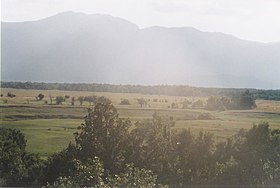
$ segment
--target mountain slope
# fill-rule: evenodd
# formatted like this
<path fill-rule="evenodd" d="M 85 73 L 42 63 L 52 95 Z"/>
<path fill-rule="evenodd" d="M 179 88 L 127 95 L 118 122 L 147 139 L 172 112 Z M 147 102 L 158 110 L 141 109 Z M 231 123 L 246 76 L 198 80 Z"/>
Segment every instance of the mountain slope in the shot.
<path fill-rule="evenodd" d="M 153 27 L 140 29 L 135 25 L 125 20 L 107 15 L 89 15 L 81 13 L 65 12 L 42 20 L 18 23 L 2 23 L 2 80 L 35 81 L 62 82 L 81 82 L 147 84 L 188 84 L 201 86 L 236 87 L 280 88 L 280 82 L 276 79 L 280 73 L 280 44 L 266 44 L 241 40 L 229 35 L 218 33 L 202 32 L 191 27 L 177 28 Z"/>

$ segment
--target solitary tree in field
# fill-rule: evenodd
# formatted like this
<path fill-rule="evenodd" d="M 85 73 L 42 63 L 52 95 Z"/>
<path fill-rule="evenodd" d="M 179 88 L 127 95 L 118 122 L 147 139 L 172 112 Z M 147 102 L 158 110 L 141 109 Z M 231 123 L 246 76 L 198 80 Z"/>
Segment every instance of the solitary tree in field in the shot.
<path fill-rule="evenodd" d="M 14 98 L 12 97 L 16 97 L 16 95 L 10 92 L 8 92 L 7 95 L 7 97 Z"/>
<path fill-rule="evenodd" d="M 75 104 L 75 97 L 72 97 L 71 100 L 71 105 L 74 106 Z"/>
<path fill-rule="evenodd" d="M 147 101 L 143 98 L 139 98 L 138 100 L 137 98 L 137 101 L 140 105 L 142 107 L 146 105 L 147 105 Z"/>
<path fill-rule="evenodd" d="M 120 105 L 130 105 L 130 103 L 128 99 L 122 99 L 120 103 Z"/>
<path fill-rule="evenodd" d="M 44 97 L 44 95 L 40 93 L 37 97 L 37 100 L 41 101 Z"/>
<path fill-rule="evenodd" d="M 49 96 L 51 105 L 52 103 L 52 96 L 50 95 Z"/>
<path fill-rule="evenodd" d="M 80 105 L 82 105 L 84 100 L 84 97 L 83 96 L 79 96 L 78 99 L 80 103 Z"/>
<path fill-rule="evenodd" d="M 58 105 L 63 104 L 61 103 L 65 100 L 63 96 L 57 96 L 56 99 L 56 104 Z"/>
<path fill-rule="evenodd" d="M 198 100 L 196 101 L 192 104 L 192 108 L 203 108 L 204 105 L 202 100 Z"/>

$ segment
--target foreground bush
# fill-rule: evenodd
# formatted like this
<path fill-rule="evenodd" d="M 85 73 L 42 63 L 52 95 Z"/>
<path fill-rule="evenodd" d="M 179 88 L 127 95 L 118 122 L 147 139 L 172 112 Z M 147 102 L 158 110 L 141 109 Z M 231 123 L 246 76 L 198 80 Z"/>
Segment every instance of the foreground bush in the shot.
<path fill-rule="evenodd" d="M 71 175 L 66 177 L 59 177 L 54 183 L 50 184 L 48 183 L 46 187 L 109 187 L 156 187 L 156 177 L 151 171 L 134 167 L 132 164 L 127 164 L 124 170 L 124 172 L 118 175 L 105 175 L 104 173 L 105 171 L 103 165 L 99 159 L 99 158 L 95 157 L 94 159 L 88 160 L 85 164 L 78 160 L 73 160 L 74 168 Z"/>
<path fill-rule="evenodd" d="M 0 128 L 0 186 L 29 186 L 38 184 L 42 175 L 43 164 L 38 155 L 33 154 L 25 151 L 26 143 L 24 136 L 20 131 L 13 129 L 8 129 Z"/>

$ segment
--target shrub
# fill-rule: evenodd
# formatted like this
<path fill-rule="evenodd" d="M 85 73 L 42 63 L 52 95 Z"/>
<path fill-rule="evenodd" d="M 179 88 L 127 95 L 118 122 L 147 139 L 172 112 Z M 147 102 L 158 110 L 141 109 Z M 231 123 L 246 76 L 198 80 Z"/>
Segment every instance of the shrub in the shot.
<path fill-rule="evenodd" d="M 120 105 L 131 105 L 128 99 L 122 99 L 120 103 Z"/>
<path fill-rule="evenodd" d="M 216 119 L 212 114 L 208 113 L 202 113 L 198 115 L 197 120 L 215 120 Z"/>
<path fill-rule="evenodd" d="M 56 99 L 56 104 L 58 105 L 62 104 L 63 100 L 64 102 L 65 100 L 63 96 L 57 96 Z"/>
<path fill-rule="evenodd" d="M 37 100 L 41 101 L 44 97 L 44 95 L 40 93 L 36 98 Z"/>
<path fill-rule="evenodd" d="M 80 103 L 80 105 L 82 105 L 84 100 L 84 97 L 83 96 L 79 96 L 78 99 Z"/>
<path fill-rule="evenodd" d="M 7 97 L 14 98 L 12 97 L 16 97 L 16 95 L 10 92 L 8 92 L 7 95 Z"/>
<path fill-rule="evenodd" d="M 204 105 L 202 100 L 198 100 L 196 101 L 192 104 L 192 108 L 203 108 Z"/>
<path fill-rule="evenodd" d="M 178 108 L 178 104 L 173 102 L 171 105 L 172 108 Z"/>
<path fill-rule="evenodd" d="M 185 109 L 189 108 L 189 106 L 193 103 L 187 100 L 185 100 L 182 104 L 182 108 Z"/>

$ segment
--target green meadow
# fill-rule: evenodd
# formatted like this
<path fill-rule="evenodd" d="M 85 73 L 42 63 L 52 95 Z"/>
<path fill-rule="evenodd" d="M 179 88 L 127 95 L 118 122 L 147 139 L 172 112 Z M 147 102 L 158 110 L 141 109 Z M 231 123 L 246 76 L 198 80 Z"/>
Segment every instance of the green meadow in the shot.
<path fill-rule="evenodd" d="M 193 102 L 201 99 L 204 103 L 208 98 L 170 96 L 158 95 L 131 94 L 103 92 L 60 91 L 52 90 L 36 90 L 6 89 L 1 89 L 2 96 L 0 102 L 0 115 L 1 119 L 0 123 L 0 127 L 20 129 L 25 135 L 27 140 L 27 150 L 31 152 L 38 153 L 43 159 L 55 152 L 61 151 L 64 148 L 74 139 L 73 133 L 77 131 L 77 128 L 82 122 L 87 113 L 87 109 L 93 106 L 88 102 L 83 102 L 82 106 L 77 99 L 80 96 L 104 96 L 110 99 L 117 109 L 120 117 L 129 118 L 133 123 L 147 119 L 151 119 L 154 113 L 170 118 L 176 122 L 173 129 L 191 129 L 191 131 L 196 132 L 203 130 L 213 133 L 218 141 L 231 136 L 241 129 L 247 129 L 251 128 L 253 124 L 262 121 L 267 121 L 272 128 L 280 128 L 280 101 L 256 100 L 257 108 L 250 110 L 207 111 L 202 108 L 192 108 L 182 109 L 182 103 L 187 100 Z M 55 97 L 69 95 L 71 97 L 65 101 L 60 105 L 55 105 Z M 141 107 L 136 100 L 143 97 L 147 102 L 147 105 Z M 36 101 L 36 96 L 41 93 L 45 95 L 44 99 L 40 101 Z M 128 99 L 131 105 L 119 105 L 123 99 Z M 6 97 L 9 91 L 17 96 L 13 98 Z M 76 99 L 74 106 L 70 105 L 72 96 Z M 171 107 L 173 102 L 176 107 Z M 207 114 L 206 118 L 201 115 Z M 54 102 L 51 103 L 50 96 Z"/>

